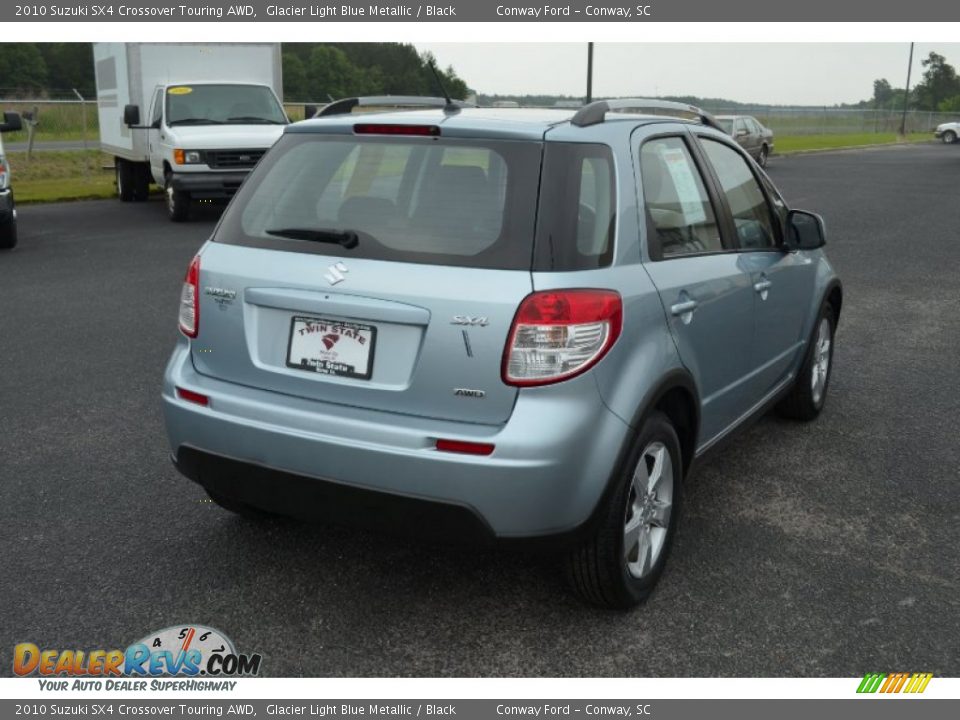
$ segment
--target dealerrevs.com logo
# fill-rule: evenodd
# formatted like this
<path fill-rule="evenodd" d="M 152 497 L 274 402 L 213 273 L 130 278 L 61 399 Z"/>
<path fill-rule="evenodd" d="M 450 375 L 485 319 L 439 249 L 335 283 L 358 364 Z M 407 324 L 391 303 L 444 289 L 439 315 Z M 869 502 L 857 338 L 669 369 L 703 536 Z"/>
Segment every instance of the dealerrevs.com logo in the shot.
<path fill-rule="evenodd" d="M 218 630 L 200 625 L 170 626 L 147 636 L 124 649 L 42 649 L 33 643 L 26 642 L 15 645 L 13 668 L 15 675 L 22 677 L 36 674 L 42 677 L 55 677 L 60 676 L 102 678 L 125 677 L 176 677 L 180 678 L 256 676 L 260 671 L 262 656 L 258 654 L 245 654 L 237 652 L 231 640 Z"/>

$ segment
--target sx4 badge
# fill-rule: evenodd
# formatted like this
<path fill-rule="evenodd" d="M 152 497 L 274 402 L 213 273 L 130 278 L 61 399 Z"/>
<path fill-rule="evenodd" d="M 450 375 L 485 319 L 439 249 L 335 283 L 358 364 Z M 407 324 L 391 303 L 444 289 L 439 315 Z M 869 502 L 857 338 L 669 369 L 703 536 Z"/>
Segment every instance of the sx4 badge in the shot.
<path fill-rule="evenodd" d="M 250 654 L 238 653 L 232 641 L 219 630 L 201 625 L 172 626 L 150 634 L 123 649 L 42 649 L 34 643 L 24 642 L 15 646 L 13 668 L 15 675 L 22 677 L 36 674 L 42 677 L 55 677 L 59 676 L 104 678 L 123 677 L 165 677 L 194 678 L 198 676 L 217 677 L 255 676 L 259 673 L 262 657 L 259 653 Z"/>

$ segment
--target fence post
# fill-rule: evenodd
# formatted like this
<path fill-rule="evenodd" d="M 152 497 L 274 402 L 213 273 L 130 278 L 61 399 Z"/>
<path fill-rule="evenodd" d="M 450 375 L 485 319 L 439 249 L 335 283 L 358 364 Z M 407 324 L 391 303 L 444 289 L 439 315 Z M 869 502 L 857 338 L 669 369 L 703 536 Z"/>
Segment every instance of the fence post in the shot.
<path fill-rule="evenodd" d="M 39 123 L 39 107 L 34 104 L 32 112 L 25 115 L 27 126 L 28 141 L 27 154 L 28 160 L 32 160 L 32 155 L 36 128 Z"/>
<path fill-rule="evenodd" d="M 82 129 L 81 134 L 84 152 L 84 161 L 83 163 L 85 180 L 89 181 L 89 164 L 87 134 L 87 109 L 85 99 L 76 88 L 72 88 L 73 92 L 79 100 L 81 104 L 81 115 Z"/>

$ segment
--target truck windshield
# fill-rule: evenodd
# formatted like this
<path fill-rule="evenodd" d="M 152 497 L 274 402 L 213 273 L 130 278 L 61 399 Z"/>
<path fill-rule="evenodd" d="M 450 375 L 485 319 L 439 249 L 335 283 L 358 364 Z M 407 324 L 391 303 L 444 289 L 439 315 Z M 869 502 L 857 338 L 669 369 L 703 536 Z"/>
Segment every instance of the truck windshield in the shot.
<path fill-rule="evenodd" d="M 166 89 L 167 126 L 194 124 L 200 125 L 239 124 L 286 124 L 288 121 L 274 94 L 268 87 L 256 85 L 222 84 L 175 85 Z"/>

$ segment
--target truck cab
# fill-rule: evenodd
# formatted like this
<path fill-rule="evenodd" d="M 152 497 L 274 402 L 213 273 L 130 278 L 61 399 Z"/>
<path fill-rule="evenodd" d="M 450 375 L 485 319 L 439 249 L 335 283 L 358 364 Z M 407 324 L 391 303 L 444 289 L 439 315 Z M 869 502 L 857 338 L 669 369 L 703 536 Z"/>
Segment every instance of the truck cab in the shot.
<path fill-rule="evenodd" d="M 129 105 L 125 107 L 124 120 L 130 130 L 147 133 L 148 168 L 137 170 L 118 169 L 118 190 L 122 200 L 133 199 L 145 192 L 143 179 L 138 180 L 133 172 L 148 173 L 150 180 L 163 189 L 170 219 L 176 221 L 188 219 L 191 203 L 227 200 L 234 194 L 247 174 L 278 138 L 289 121 L 280 102 L 270 87 L 256 84 L 205 81 L 200 83 L 185 82 L 157 85 L 152 92 L 147 123 L 143 125 L 139 106 Z"/>

